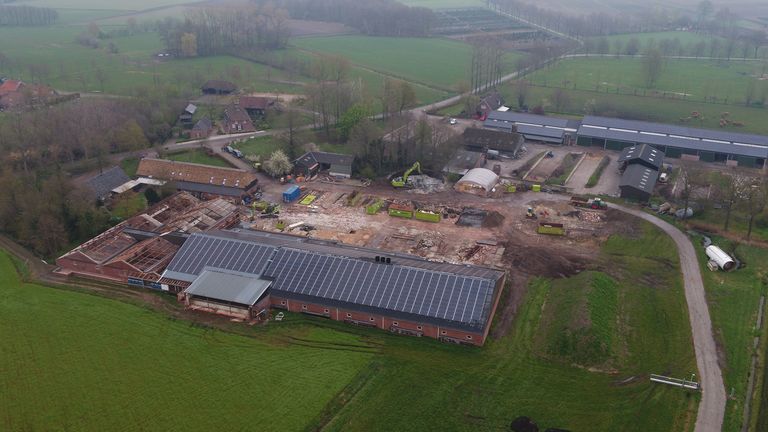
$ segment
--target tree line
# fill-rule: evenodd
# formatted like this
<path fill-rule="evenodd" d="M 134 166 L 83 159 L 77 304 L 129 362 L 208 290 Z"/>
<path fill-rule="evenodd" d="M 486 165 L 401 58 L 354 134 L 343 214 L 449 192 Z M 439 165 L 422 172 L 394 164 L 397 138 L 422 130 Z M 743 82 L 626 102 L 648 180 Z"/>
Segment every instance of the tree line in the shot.
<path fill-rule="evenodd" d="M 271 50 L 285 47 L 290 33 L 287 25 L 288 15 L 286 9 L 276 8 L 270 2 L 261 5 L 253 4 L 212 8 L 196 9 L 187 13 L 184 20 L 167 19 L 157 23 L 157 29 L 168 51 L 172 54 L 184 57 L 205 56 L 235 53 L 253 50 Z"/>
<path fill-rule="evenodd" d="M 73 184 L 68 173 L 108 167 L 109 154 L 128 151 L 139 151 L 168 138 L 176 115 L 183 106 L 183 101 L 176 101 L 159 92 L 129 100 L 112 99 L 82 100 L 38 110 L 9 113 L 0 118 L 0 217 L 0 230 L 44 257 L 51 257 L 65 249 L 96 235 L 113 222 L 107 210 L 95 206 L 95 198 Z"/>
<path fill-rule="evenodd" d="M 369 0 L 365 1 L 351 0 L 278 0 L 277 3 L 288 11 L 293 19 L 325 21 L 341 23 L 358 30 L 364 34 L 375 36 L 412 36 L 421 37 L 429 35 L 436 19 L 434 12 L 427 8 L 407 6 L 394 0 Z M 253 0 L 261 3 L 265 0 Z"/>
<path fill-rule="evenodd" d="M 0 27 L 5 26 L 40 26 L 53 24 L 58 20 L 59 14 L 55 9 L 50 8 L 27 6 L 14 6 L 0 5 Z"/>
<path fill-rule="evenodd" d="M 615 55 L 639 55 L 648 50 L 658 49 L 663 56 L 682 56 L 698 58 L 707 57 L 730 59 L 735 58 L 768 58 L 768 48 L 763 48 L 766 43 L 755 38 L 729 39 L 722 39 L 717 37 L 707 40 L 701 40 L 684 44 L 679 38 L 665 38 L 661 39 L 649 38 L 643 43 L 638 37 L 633 37 L 627 40 L 617 39 L 611 40 L 605 37 L 599 38 L 589 38 L 584 41 L 582 51 L 586 54 Z"/>

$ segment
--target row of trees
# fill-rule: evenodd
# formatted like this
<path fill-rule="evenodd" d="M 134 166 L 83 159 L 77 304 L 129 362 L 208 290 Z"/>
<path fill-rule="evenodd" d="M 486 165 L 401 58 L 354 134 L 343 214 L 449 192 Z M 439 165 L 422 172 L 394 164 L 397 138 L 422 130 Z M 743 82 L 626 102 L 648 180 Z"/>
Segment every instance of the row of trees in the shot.
<path fill-rule="evenodd" d="M 638 55 L 645 51 L 652 49 L 658 49 L 665 56 L 682 56 L 699 58 L 704 57 L 714 57 L 730 59 L 735 57 L 746 58 L 765 58 L 768 54 L 768 47 L 764 47 L 768 42 L 763 35 L 762 38 L 740 39 L 726 39 L 716 38 L 683 44 L 679 38 L 666 38 L 658 40 L 650 38 L 644 44 L 637 38 L 631 38 L 626 41 L 619 39 L 610 40 L 604 37 L 595 39 L 586 39 L 582 48 L 584 53 L 589 54 L 612 55 Z"/>
<path fill-rule="evenodd" d="M 0 27 L 5 26 L 38 26 L 54 24 L 58 20 L 59 14 L 55 9 L 49 8 L 26 6 L 0 6 Z"/>
<path fill-rule="evenodd" d="M 158 30 L 169 52 L 175 55 L 186 57 L 226 54 L 237 54 L 253 50 L 271 50 L 285 47 L 290 35 L 288 24 L 288 12 L 284 9 L 274 7 L 271 3 L 265 3 L 198 9 L 188 12 L 184 21 L 168 19 L 157 23 Z"/>
<path fill-rule="evenodd" d="M 368 0 L 364 1 L 354 0 L 278 0 L 277 4 L 289 11 L 292 18 L 303 20 L 315 20 L 341 23 L 356 29 L 367 35 L 384 36 L 425 36 L 429 35 L 436 18 L 434 12 L 427 8 L 407 6 L 394 0 Z M 266 0 L 252 0 L 262 4 Z"/>

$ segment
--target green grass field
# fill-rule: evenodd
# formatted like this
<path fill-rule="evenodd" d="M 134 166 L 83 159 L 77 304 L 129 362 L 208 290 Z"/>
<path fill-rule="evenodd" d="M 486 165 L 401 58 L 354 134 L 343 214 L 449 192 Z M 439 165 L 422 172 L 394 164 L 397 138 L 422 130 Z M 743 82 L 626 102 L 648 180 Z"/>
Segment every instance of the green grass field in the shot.
<path fill-rule="evenodd" d="M 239 336 L 177 320 L 141 307 L 94 296 L 19 282 L 6 255 L 0 255 L 0 316 L 0 337 L 4 342 L 0 355 L 0 406 L 7 408 L 0 414 L 5 430 L 124 430 L 128 426 L 148 430 L 243 430 L 258 424 L 265 430 L 309 430 L 325 418 L 331 431 L 396 430 L 506 430 L 512 418 L 529 415 L 541 426 L 581 430 L 662 431 L 691 429 L 698 398 L 673 388 L 649 383 L 646 374 L 657 371 L 680 376 L 695 368 L 679 273 L 674 264 L 676 256 L 668 238 L 648 225 L 631 237 L 611 237 L 598 261 L 611 266 L 563 280 L 534 279 L 509 333 L 479 349 L 449 345 L 426 339 L 410 338 L 289 313 L 284 322 L 254 327 L 232 324 L 227 326 L 250 337 Z M 570 353 L 543 351 L 549 338 L 540 338 L 561 328 L 572 329 L 587 328 L 606 349 L 606 355 L 586 357 L 574 364 L 572 353 L 590 354 L 577 343 Z M 585 320 L 565 322 L 566 309 Z M 335 396 L 349 385 L 341 399 Z"/>
<path fill-rule="evenodd" d="M 315 52 L 329 53 L 344 56 L 357 65 L 410 81 L 434 86 L 442 90 L 452 92 L 460 81 L 469 81 L 471 50 L 469 45 L 452 40 L 435 38 L 402 38 L 355 36 L 335 36 L 298 39 L 293 42 L 299 48 Z M 506 70 L 512 70 L 518 55 L 508 54 L 504 58 L 508 66 Z"/>
<path fill-rule="evenodd" d="M 703 101 L 707 98 L 715 97 L 719 100 L 726 100 L 732 103 L 742 103 L 745 99 L 750 81 L 754 89 L 754 98 L 758 97 L 763 88 L 768 92 L 768 82 L 757 80 L 763 72 L 763 66 L 758 62 L 719 62 L 700 60 L 667 60 L 657 83 L 650 89 L 647 85 L 642 60 L 627 58 L 576 58 L 562 61 L 554 67 L 539 71 L 528 77 L 534 83 L 547 86 L 556 86 L 586 90 L 597 90 L 610 93 L 638 94 L 649 93 L 653 91 L 666 92 L 695 101 Z"/>
<path fill-rule="evenodd" d="M 739 244 L 734 254 L 748 266 L 729 273 L 720 272 L 709 272 L 706 268 L 707 257 L 700 248 L 700 262 L 713 324 L 715 328 L 718 341 L 722 346 L 724 351 L 723 355 L 725 363 L 723 373 L 727 394 L 733 391 L 734 397 L 728 401 L 723 431 L 739 431 L 741 427 L 747 383 L 751 361 L 753 339 L 758 333 L 755 328 L 760 296 L 768 294 L 768 288 L 765 277 L 768 272 L 768 250 Z M 716 244 L 731 254 L 733 245 L 729 242 L 716 238 Z M 753 404 L 753 411 L 760 407 Z"/>
<path fill-rule="evenodd" d="M 270 67 L 226 56 L 158 61 L 154 55 L 164 47 L 157 33 L 144 33 L 132 36 L 116 38 L 104 42 L 105 47 L 110 41 L 118 47 L 118 54 L 111 54 L 104 48 L 95 49 L 83 47 L 75 42 L 76 36 L 84 30 L 84 26 L 53 26 L 38 28 L 0 28 L 0 51 L 14 62 L 14 67 L 0 70 L 1 74 L 31 80 L 30 65 L 45 65 L 49 73 L 36 79 L 61 90 L 83 92 L 101 92 L 123 95 L 131 94 L 136 87 L 153 88 L 156 78 L 162 86 L 172 86 L 182 93 L 197 94 L 200 85 L 208 79 L 221 78 L 233 81 L 249 91 L 300 92 L 301 86 L 297 84 L 286 84 L 284 73 Z M 102 71 L 104 78 L 103 87 L 98 78 L 98 70 Z"/>
<path fill-rule="evenodd" d="M 102 431 L 107 430 L 246 430 L 258 425 L 260 430 L 278 431 L 301 430 L 315 424 L 322 410 L 371 360 L 370 348 L 355 335 L 309 326 L 292 326 L 288 335 L 266 329 L 270 337 L 251 338 L 238 336 L 172 319 L 144 308 L 94 296 L 19 282 L 10 260 L 3 252 L 0 256 L 0 316 L 0 339 L 4 342 L 0 354 L 0 407 L 0 423 L 5 431 L 40 430 Z"/>
<path fill-rule="evenodd" d="M 210 156 L 200 149 L 196 149 L 175 153 L 166 154 L 166 159 L 182 162 L 186 162 L 195 163 L 214 166 L 231 168 L 232 167 L 225 159 L 215 156 Z"/>
<path fill-rule="evenodd" d="M 622 46 L 626 46 L 627 42 L 633 39 L 637 39 L 640 44 L 640 48 L 644 49 L 652 39 L 657 43 L 665 39 L 671 40 L 678 39 L 683 46 L 691 44 L 695 44 L 702 41 L 709 42 L 716 38 L 722 40 L 722 38 L 712 36 L 693 32 L 673 31 L 667 31 L 664 32 L 629 33 L 607 36 L 603 37 L 611 43 L 611 53 L 615 53 L 615 41 L 621 41 Z M 602 39 L 596 37 L 591 39 L 595 40 Z"/>

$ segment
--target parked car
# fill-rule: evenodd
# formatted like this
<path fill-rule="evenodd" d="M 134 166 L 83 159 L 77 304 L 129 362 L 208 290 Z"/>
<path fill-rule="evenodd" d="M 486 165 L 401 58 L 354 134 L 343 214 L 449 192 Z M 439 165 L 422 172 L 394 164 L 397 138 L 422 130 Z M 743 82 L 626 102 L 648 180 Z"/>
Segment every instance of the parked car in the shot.
<path fill-rule="evenodd" d="M 223 147 L 223 150 L 228 153 L 233 153 L 234 151 L 234 150 L 230 145 L 226 145 L 228 146 Z"/>
<path fill-rule="evenodd" d="M 243 158 L 244 155 L 243 154 L 240 150 L 236 149 L 233 149 L 232 153 L 235 157 L 239 158 Z"/>
<path fill-rule="evenodd" d="M 455 125 L 459 122 L 456 121 L 458 120 L 454 118 L 450 118 L 449 123 L 451 125 Z"/>

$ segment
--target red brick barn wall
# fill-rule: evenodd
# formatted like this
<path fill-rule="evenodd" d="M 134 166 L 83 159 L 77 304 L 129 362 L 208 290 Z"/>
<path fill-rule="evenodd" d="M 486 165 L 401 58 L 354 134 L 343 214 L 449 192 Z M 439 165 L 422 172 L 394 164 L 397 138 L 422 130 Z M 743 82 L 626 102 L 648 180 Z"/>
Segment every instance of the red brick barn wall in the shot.
<path fill-rule="evenodd" d="M 430 324 L 421 323 L 388 317 L 381 315 L 339 308 L 313 303 L 287 299 L 271 296 L 273 307 L 282 308 L 298 313 L 307 312 L 319 315 L 327 315 L 332 319 L 338 321 L 352 320 L 364 323 L 368 323 L 382 330 L 390 331 L 391 327 L 398 327 L 423 333 L 424 336 L 433 338 L 448 337 L 478 346 L 484 343 L 485 337 L 481 334 L 441 327 Z"/>
<path fill-rule="evenodd" d="M 80 275 L 85 276 L 110 280 L 113 281 L 126 283 L 129 270 L 116 268 L 109 266 L 101 266 L 91 262 L 77 260 L 66 258 L 61 258 L 56 261 L 58 266 L 66 271 Z"/>

